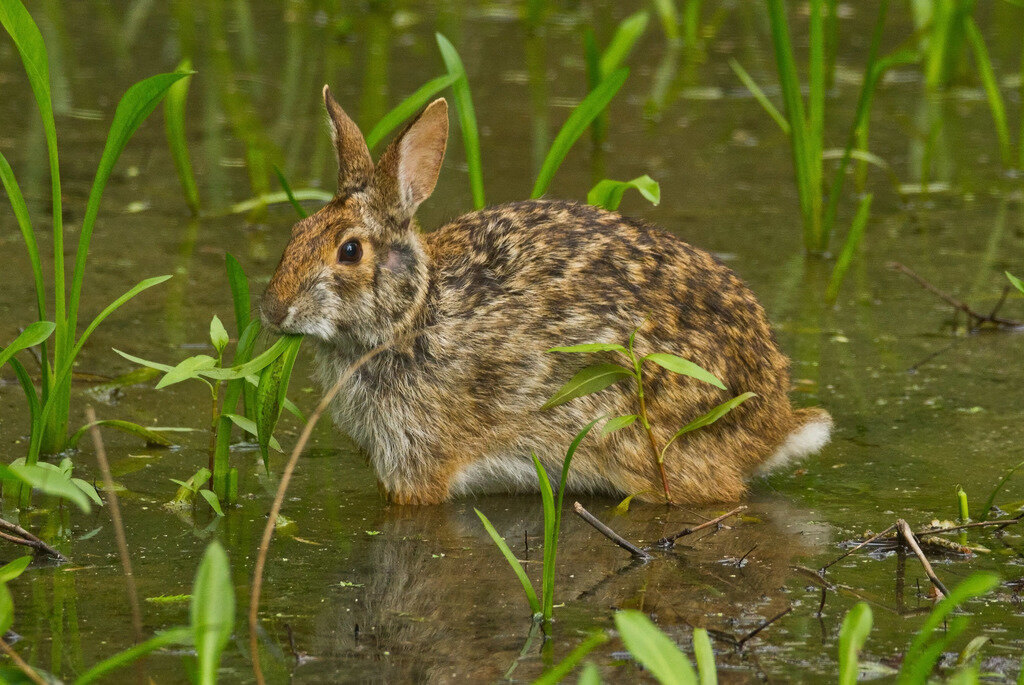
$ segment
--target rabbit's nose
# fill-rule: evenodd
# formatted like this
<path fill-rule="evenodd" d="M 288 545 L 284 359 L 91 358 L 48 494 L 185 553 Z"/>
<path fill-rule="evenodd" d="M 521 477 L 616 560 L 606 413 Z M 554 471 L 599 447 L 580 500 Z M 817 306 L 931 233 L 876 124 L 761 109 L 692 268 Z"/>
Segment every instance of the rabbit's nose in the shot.
<path fill-rule="evenodd" d="M 279 329 L 283 324 L 289 313 L 289 308 L 285 302 L 280 298 L 267 291 L 261 299 L 260 306 L 260 312 L 263 319 L 264 323 L 271 327 Z"/>

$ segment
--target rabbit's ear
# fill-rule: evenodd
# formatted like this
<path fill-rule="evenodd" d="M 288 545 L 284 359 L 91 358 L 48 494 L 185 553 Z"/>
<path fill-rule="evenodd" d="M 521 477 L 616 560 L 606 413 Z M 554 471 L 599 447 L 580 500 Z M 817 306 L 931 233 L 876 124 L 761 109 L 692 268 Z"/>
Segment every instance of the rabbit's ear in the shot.
<path fill-rule="evenodd" d="M 437 181 L 446 147 L 448 132 L 448 108 L 444 97 L 430 103 L 390 144 L 379 160 L 374 178 L 374 185 L 385 201 L 410 218 L 417 208 L 433 191 Z"/>
<path fill-rule="evenodd" d="M 322 90 L 339 166 L 338 179 L 338 195 L 343 197 L 365 188 L 371 179 L 374 167 L 370 153 L 364 138 L 358 127 L 334 99 L 327 84 Z"/>

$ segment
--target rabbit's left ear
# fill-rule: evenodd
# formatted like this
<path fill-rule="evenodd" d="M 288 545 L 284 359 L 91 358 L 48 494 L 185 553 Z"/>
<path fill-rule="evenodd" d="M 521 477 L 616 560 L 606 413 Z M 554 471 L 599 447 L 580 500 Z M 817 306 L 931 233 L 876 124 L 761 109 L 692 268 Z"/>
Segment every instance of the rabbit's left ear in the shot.
<path fill-rule="evenodd" d="M 445 98 L 440 98 L 430 103 L 390 144 L 381 157 L 374 174 L 374 187 L 390 205 L 411 217 L 415 210 L 433 191 L 437 181 L 446 148 L 448 132 L 448 108 Z"/>
<path fill-rule="evenodd" d="M 323 95 L 339 167 L 338 178 L 338 197 L 344 197 L 365 188 L 370 181 L 373 173 L 373 165 L 372 158 L 364 138 L 358 127 L 344 111 L 333 97 L 329 88 L 326 84 L 323 89 Z"/>

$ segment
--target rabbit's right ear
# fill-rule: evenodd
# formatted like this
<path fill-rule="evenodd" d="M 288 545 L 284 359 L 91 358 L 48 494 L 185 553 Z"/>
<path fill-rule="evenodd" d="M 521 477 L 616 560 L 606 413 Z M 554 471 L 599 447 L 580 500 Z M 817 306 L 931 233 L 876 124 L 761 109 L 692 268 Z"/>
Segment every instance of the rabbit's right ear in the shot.
<path fill-rule="evenodd" d="M 338 196 L 343 197 L 365 188 L 372 178 L 374 166 L 370 153 L 364 138 L 358 127 L 334 99 L 326 84 L 323 89 L 323 95 L 339 167 L 338 178 Z"/>
<path fill-rule="evenodd" d="M 390 144 L 380 158 L 374 177 L 375 189 L 392 209 L 398 210 L 405 218 L 411 217 L 417 208 L 433 191 L 436 184 L 445 152 L 448 134 L 448 108 L 445 99 L 439 98 L 430 103 Z"/>

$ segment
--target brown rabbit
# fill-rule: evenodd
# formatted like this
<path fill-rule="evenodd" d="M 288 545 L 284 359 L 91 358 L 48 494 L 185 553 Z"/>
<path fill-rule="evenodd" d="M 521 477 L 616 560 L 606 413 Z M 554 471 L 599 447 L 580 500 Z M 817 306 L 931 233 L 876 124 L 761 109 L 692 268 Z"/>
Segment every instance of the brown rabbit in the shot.
<path fill-rule="evenodd" d="M 366 451 L 384 491 L 394 503 L 432 504 L 472 492 L 537 490 L 531 451 L 556 473 L 570 441 L 593 418 L 636 413 L 635 389 L 623 382 L 544 412 L 539 408 L 569 378 L 602 355 L 547 354 L 556 345 L 623 341 L 637 325 L 636 352 L 671 352 L 695 362 L 722 379 L 729 391 L 649 365 L 645 369 L 647 408 L 657 441 L 664 445 L 676 429 L 730 397 L 749 390 L 758 394 L 715 423 L 674 442 L 664 460 L 673 501 L 699 503 L 739 499 L 749 475 L 819 449 L 828 441 L 832 420 L 822 409 L 792 409 L 788 398 L 789 372 L 761 306 L 740 278 L 709 254 L 642 222 L 590 206 L 555 200 L 517 202 L 464 215 L 431 233 L 421 235 L 413 213 L 434 189 L 446 146 L 449 118 L 445 99 L 434 100 L 394 139 L 375 166 L 361 132 L 324 87 L 323 91 L 339 163 L 338 196 L 315 214 L 299 222 L 263 298 L 262 317 L 272 328 L 315 338 L 320 381 L 328 388 L 353 361 L 375 346 L 389 346 L 355 373 L 333 404 L 335 420 Z M 571 489 L 664 499 L 661 478 L 644 429 L 638 423 L 605 436 L 592 431 L 574 458 L 568 483 Z"/>

